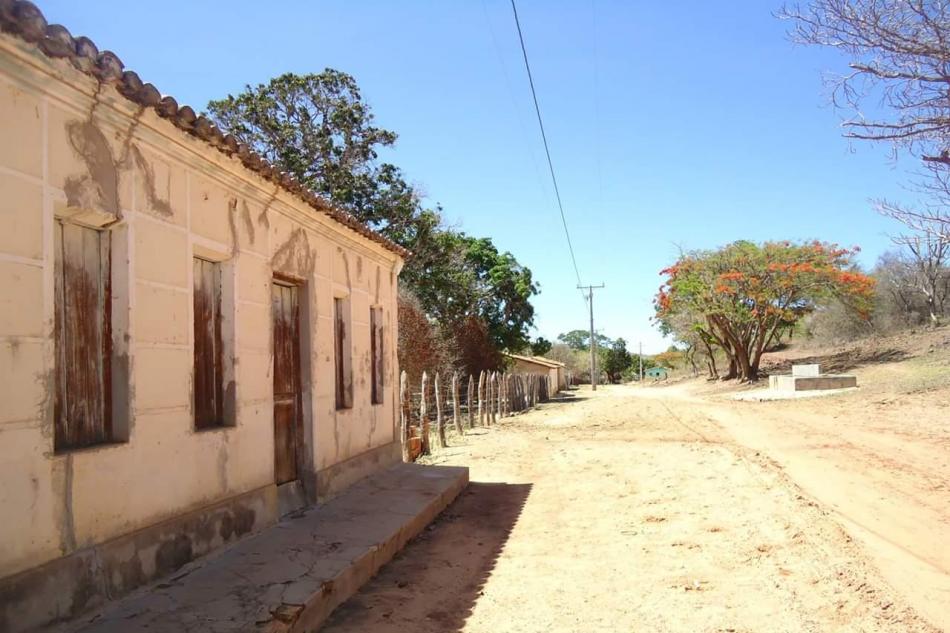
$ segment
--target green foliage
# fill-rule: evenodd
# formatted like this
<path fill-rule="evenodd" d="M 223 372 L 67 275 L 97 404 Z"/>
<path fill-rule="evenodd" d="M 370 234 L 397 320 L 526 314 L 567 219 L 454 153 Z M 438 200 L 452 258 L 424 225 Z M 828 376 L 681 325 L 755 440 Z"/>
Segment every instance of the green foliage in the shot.
<path fill-rule="evenodd" d="M 441 208 L 425 209 L 418 191 L 408 183 L 398 166 L 378 161 L 378 150 L 393 146 L 398 135 L 376 125 L 370 107 L 364 102 L 353 76 L 329 68 L 320 73 L 301 75 L 287 73 L 255 87 L 247 86 L 241 94 L 208 103 L 208 114 L 218 126 L 309 187 L 354 215 L 357 219 L 412 252 L 404 268 L 399 282 L 415 296 L 422 311 L 437 322 L 440 331 L 477 335 L 478 341 L 456 341 L 456 347 L 470 350 L 461 356 L 482 359 L 493 356 L 481 348 L 484 329 L 495 351 L 520 348 L 528 343 L 527 331 L 533 323 L 534 311 L 530 299 L 539 292 L 529 269 L 519 264 L 511 252 L 500 253 L 489 238 L 476 238 L 442 227 Z M 484 328 L 470 321 L 480 319 Z"/>
<path fill-rule="evenodd" d="M 530 345 L 531 354 L 535 356 L 543 356 L 549 352 L 553 348 L 553 343 L 542 337 L 537 337 Z"/>
<path fill-rule="evenodd" d="M 835 299 L 845 302 L 864 318 L 868 317 L 874 293 L 874 280 L 854 270 L 853 256 L 856 251 L 817 242 L 794 244 L 790 242 L 770 242 L 760 245 L 741 240 L 715 251 L 703 251 L 683 255 L 674 265 L 660 273 L 667 277 L 655 300 L 656 316 L 664 332 L 675 334 L 688 344 L 694 344 L 696 339 L 709 348 L 719 346 L 730 359 L 730 376 L 752 381 L 757 378 L 759 362 L 763 351 L 804 316 L 813 312 L 820 305 Z"/>
<path fill-rule="evenodd" d="M 579 330 L 574 330 L 558 335 L 558 341 L 567 345 L 572 349 L 580 351 L 589 351 L 590 347 L 590 338 L 588 330 Z M 595 335 L 598 348 L 605 348 L 610 346 L 613 341 L 607 337 L 599 333 Z"/>
<path fill-rule="evenodd" d="M 412 287 L 427 313 L 441 323 L 449 325 L 459 324 L 473 315 L 485 323 L 491 339 L 498 349 L 521 350 L 528 342 L 528 329 L 533 323 L 534 309 L 529 300 L 538 292 L 530 270 L 520 265 L 511 253 L 498 251 L 489 238 L 474 238 L 461 233 L 441 231 L 434 235 L 432 250 L 414 266 L 408 267 L 403 274 L 404 283 Z"/>
<path fill-rule="evenodd" d="M 631 365 L 632 359 L 631 355 L 626 348 L 626 341 L 622 338 L 617 338 L 608 346 L 601 348 L 599 353 L 600 361 L 600 370 L 607 374 L 608 380 L 613 383 L 618 382 L 621 378 L 622 373 Z"/>
<path fill-rule="evenodd" d="M 291 173 L 310 188 L 349 210 L 362 221 L 397 242 L 413 241 L 421 211 L 417 194 L 395 165 L 377 162 L 378 149 L 395 144 L 397 134 L 374 125 L 374 116 L 363 100 L 354 77 L 339 71 L 327 69 L 320 73 L 301 75 L 287 73 L 255 87 L 248 86 L 238 95 L 208 102 L 208 114 L 220 128 L 229 132 L 270 162 Z"/>
<path fill-rule="evenodd" d="M 629 382 L 639 380 L 640 368 L 640 363 L 642 362 L 644 372 L 657 365 L 652 358 L 648 356 L 640 356 L 636 354 L 631 354 L 631 361 L 629 366 L 622 373 L 622 380 Z"/>

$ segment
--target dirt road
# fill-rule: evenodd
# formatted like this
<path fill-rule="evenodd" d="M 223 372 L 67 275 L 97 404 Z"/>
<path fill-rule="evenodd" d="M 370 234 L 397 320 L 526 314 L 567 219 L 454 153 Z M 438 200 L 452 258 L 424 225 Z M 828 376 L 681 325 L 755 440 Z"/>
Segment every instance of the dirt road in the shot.
<path fill-rule="evenodd" d="M 644 389 L 608 386 L 595 393 L 583 391 L 570 401 L 543 405 L 540 410 L 506 420 L 490 429 L 475 429 L 432 458 L 437 462 L 470 465 L 472 483 L 468 491 L 422 536 L 329 620 L 325 632 L 465 631 L 469 633 L 552 631 L 812 632 L 841 631 L 935 631 L 883 580 L 861 543 L 852 540 L 839 523 L 837 515 L 799 487 L 766 453 L 741 446 L 705 408 L 681 396 L 644 397 Z"/>
<path fill-rule="evenodd" d="M 913 385 L 901 385 L 900 369 L 909 369 L 907 364 L 863 370 L 863 388 L 850 394 L 830 398 L 760 403 L 740 403 L 696 393 L 695 384 L 642 392 L 665 401 L 696 407 L 742 445 L 768 455 L 805 493 L 833 512 L 834 518 L 859 540 L 885 578 L 913 608 L 941 628 L 950 631 L 950 389 L 944 387 L 949 369 L 929 386 L 916 371 Z"/>

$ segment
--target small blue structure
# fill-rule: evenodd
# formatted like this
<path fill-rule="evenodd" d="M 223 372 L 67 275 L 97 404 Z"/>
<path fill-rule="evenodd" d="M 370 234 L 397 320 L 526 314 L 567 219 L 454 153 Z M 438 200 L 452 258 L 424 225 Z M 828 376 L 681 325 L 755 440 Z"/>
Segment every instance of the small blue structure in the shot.
<path fill-rule="evenodd" d="M 659 366 L 655 366 L 650 368 L 645 371 L 645 376 L 653 379 L 654 380 L 666 380 L 668 376 L 668 370 L 664 367 Z"/>

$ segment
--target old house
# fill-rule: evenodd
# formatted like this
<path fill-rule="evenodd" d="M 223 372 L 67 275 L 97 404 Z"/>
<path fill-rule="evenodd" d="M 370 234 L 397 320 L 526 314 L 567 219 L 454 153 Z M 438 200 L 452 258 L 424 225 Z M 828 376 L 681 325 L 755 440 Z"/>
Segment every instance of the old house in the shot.
<path fill-rule="evenodd" d="M 405 252 L 280 173 L 204 119 L 128 71 L 115 55 L 46 21 L 31 3 L 2 1 L 0 9 L 0 369 L 0 630 L 20 630 L 64 619 L 180 567 L 190 559 L 275 522 L 281 515 L 331 496 L 358 479 L 400 458 L 396 423 L 396 285 Z"/>
<path fill-rule="evenodd" d="M 564 364 L 546 358 L 534 356 L 528 356 L 506 353 L 505 355 L 511 364 L 511 372 L 524 374 L 539 375 L 547 378 L 547 391 L 552 395 L 567 388 L 567 379 Z"/>

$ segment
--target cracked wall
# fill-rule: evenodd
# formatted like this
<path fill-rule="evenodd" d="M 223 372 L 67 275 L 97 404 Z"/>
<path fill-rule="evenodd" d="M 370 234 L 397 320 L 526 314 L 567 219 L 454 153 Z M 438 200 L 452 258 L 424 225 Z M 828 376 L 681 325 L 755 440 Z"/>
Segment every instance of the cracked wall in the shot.
<path fill-rule="evenodd" d="M 35 64 L 19 64 L 0 34 L 0 190 L 0 332 L 0 500 L 5 513 L 0 529 L 0 597 L 15 594 L 10 578 L 34 578 L 33 592 L 44 584 L 31 575 L 45 563 L 67 590 L 47 602 L 64 613 L 94 603 L 106 582 L 92 571 L 95 549 L 112 542 L 126 542 L 110 570 L 118 593 L 190 558 L 276 519 L 276 505 L 259 501 L 252 520 L 232 512 L 176 523 L 217 503 L 273 489 L 274 465 L 270 290 L 275 271 L 298 279 L 306 291 L 307 416 L 309 426 L 305 449 L 312 471 L 324 472 L 386 446 L 394 440 L 395 302 L 396 257 L 379 245 L 348 230 L 160 119 L 153 111 L 132 106 L 113 91 L 53 60 L 49 74 Z M 57 454 L 53 449 L 53 224 L 57 218 L 93 223 L 109 232 L 113 250 L 113 366 L 122 374 L 113 383 L 113 399 L 127 403 L 117 443 Z M 228 305 L 231 373 L 225 386 L 236 425 L 198 433 L 193 424 L 192 258 L 196 255 L 222 262 L 231 299 Z M 332 298 L 341 291 L 351 298 L 355 407 L 343 413 L 334 410 L 332 370 Z M 370 305 L 382 305 L 386 327 L 386 394 L 382 405 L 371 405 L 368 373 Z M 161 525 L 178 525 L 171 533 L 159 530 L 151 541 L 125 540 Z"/>

